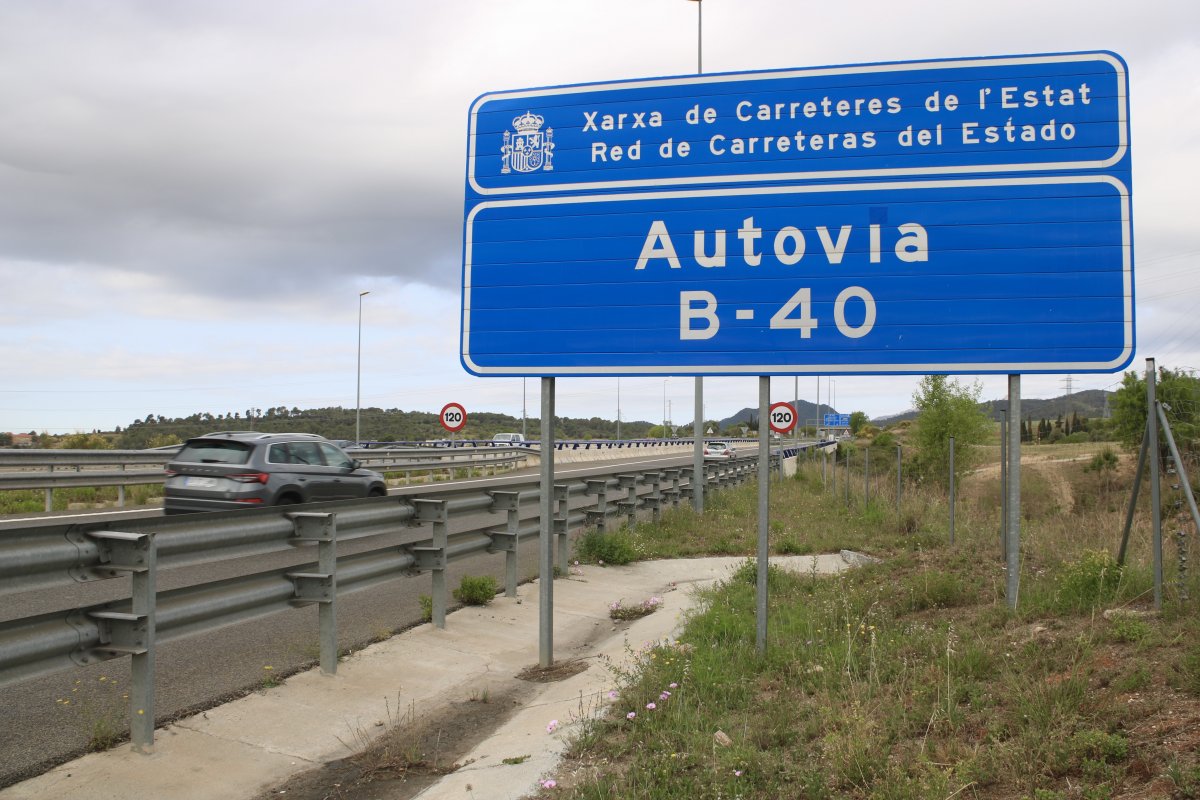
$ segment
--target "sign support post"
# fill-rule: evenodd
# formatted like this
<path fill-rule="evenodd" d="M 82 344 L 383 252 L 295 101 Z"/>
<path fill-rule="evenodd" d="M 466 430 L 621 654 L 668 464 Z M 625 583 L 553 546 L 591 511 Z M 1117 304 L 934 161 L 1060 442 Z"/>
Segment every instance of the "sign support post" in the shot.
<path fill-rule="evenodd" d="M 758 500 L 757 592 L 756 637 L 757 652 L 761 655 L 766 652 L 768 575 L 769 557 L 769 467 L 770 463 L 769 438 L 770 376 L 759 376 L 759 418 L 758 433 L 759 445 L 757 474 L 759 487 Z"/>
<path fill-rule="evenodd" d="M 705 476 L 703 453 L 704 446 L 705 422 L 703 418 L 703 377 L 696 376 L 695 381 L 693 470 L 692 487 L 692 499 L 694 511 L 698 514 L 702 514 L 704 510 L 704 502 Z"/>
<path fill-rule="evenodd" d="M 542 377 L 541 382 L 541 450 L 539 504 L 539 665 L 546 669 L 553 664 L 553 537 L 554 468 L 555 443 L 554 430 L 555 396 L 555 377 Z"/>
<path fill-rule="evenodd" d="M 1007 517 L 1006 542 L 1006 600 L 1010 610 L 1016 610 L 1019 586 L 1020 470 L 1020 426 L 1013 423 L 1021 418 L 1020 401 L 1020 374 L 1009 375 L 1009 423 L 1007 427 L 1008 482 L 1006 489 L 1007 508 L 1011 510 Z"/>

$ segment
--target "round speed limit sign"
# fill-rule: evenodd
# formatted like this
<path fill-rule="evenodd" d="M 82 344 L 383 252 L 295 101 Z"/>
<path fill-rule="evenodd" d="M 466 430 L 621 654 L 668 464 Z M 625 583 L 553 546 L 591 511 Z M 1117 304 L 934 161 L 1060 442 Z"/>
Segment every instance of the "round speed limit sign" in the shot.
<path fill-rule="evenodd" d="M 457 403 L 448 403 L 442 409 L 440 413 L 440 421 L 442 426 L 448 431 L 453 433 L 461 430 L 465 427 L 467 420 L 467 414 L 463 406 Z"/>
<path fill-rule="evenodd" d="M 771 431 L 781 434 L 786 434 L 793 430 L 796 424 L 796 413 L 794 409 L 789 403 L 779 402 L 771 405 L 769 409 L 769 426 Z"/>

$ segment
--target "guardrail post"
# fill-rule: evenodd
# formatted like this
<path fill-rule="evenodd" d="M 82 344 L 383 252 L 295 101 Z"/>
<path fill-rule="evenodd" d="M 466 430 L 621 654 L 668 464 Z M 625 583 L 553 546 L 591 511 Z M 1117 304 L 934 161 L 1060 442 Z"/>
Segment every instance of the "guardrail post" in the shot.
<path fill-rule="evenodd" d="M 569 484 L 554 484 L 554 496 L 558 506 L 558 511 L 554 521 L 555 542 L 557 550 L 559 571 L 564 576 L 569 574 L 568 530 L 569 522 Z"/>
<path fill-rule="evenodd" d="M 650 494 L 646 499 L 646 503 L 651 510 L 653 522 L 658 523 L 661 518 L 661 512 L 662 496 L 660 492 L 661 472 L 650 472 L 645 474 L 643 479 L 650 486 Z"/>
<path fill-rule="evenodd" d="M 661 492 L 665 501 L 671 503 L 672 508 L 678 507 L 680 500 L 680 476 L 681 470 L 677 469 L 667 469 L 662 472 L 664 479 L 668 482 L 669 486 Z"/>
<path fill-rule="evenodd" d="M 686 467 L 679 470 L 679 481 L 675 484 L 678 490 L 682 501 L 690 501 L 693 497 L 693 493 L 698 487 L 695 483 L 694 475 L 696 474 L 696 470 L 691 467 Z M 702 465 L 700 474 L 703 474 L 703 465 Z M 686 484 L 682 483 L 686 480 Z"/>
<path fill-rule="evenodd" d="M 53 510 L 53 491 L 52 487 L 47 486 L 44 491 L 44 510 L 48 513 Z M 55 464 L 50 464 L 48 470 L 51 474 L 55 469 Z"/>
<path fill-rule="evenodd" d="M 286 514 L 293 524 L 293 538 L 298 541 L 316 542 L 318 546 L 318 571 L 314 573 L 288 573 L 295 586 L 295 598 L 292 605 L 302 606 L 316 602 L 319 606 L 319 628 L 320 670 L 322 674 L 332 676 L 336 674 L 338 655 L 338 643 L 336 601 L 336 516 L 332 513 L 294 512 Z"/>
<path fill-rule="evenodd" d="M 586 493 L 597 497 L 595 509 L 586 511 L 587 525 L 594 525 L 600 533 L 606 531 L 608 482 L 604 479 L 586 480 Z"/>
<path fill-rule="evenodd" d="M 431 592 L 432 604 L 431 622 L 437 627 L 444 630 L 448 598 L 445 573 L 447 560 L 446 551 L 448 540 L 448 511 L 445 501 L 424 499 L 416 499 L 412 501 L 417 511 L 416 521 L 420 523 L 432 523 L 432 547 L 415 546 L 409 547 L 417 561 L 418 570 L 432 572 Z"/>
<path fill-rule="evenodd" d="M 510 597 L 517 597 L 518 569 L 519 519 L 519 492 L 496 491 L 490 493 L 493 512 L 506 512 L 506 531 L 488 530 L 487 534 L 492 538 L 491 552 L 505 552 L 505 596 Z"/>
<path fill-rule="evenodd" d="M 638 505 L 636 485 L 640 476 L 633 474 L 621 474 L 617 476 L 620 486 L 627 491 L 626 500 L 617 502 L 619 509 L 627 518 L 627 527 L 633 529 L 636 525 L 636 512 Z"/>
<path fill-rule="evenodd" d="M 86 535 L 95 541 L 102 553 L 106 569 L 130 573 L 132 580 L 131 613 L 96 611 L 89 614 L 98 626 L 100 642 L 93 653 L 85 654 L 80 660 L 87 664 L 92 657 L 113 658 L 123 655 L 131 655 L 130 720 L 131 745 L 135 752 L 146 754 L 153 753 L 155 702 L 155 621 L 157 552 L 154 534 L 111 531 L 89 531 Z"/>

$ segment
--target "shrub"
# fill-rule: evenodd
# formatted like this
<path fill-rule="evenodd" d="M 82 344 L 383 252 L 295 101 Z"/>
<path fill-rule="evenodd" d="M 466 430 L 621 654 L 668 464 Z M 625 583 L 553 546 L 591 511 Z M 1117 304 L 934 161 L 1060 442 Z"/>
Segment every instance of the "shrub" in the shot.
<path fill-rule="evenodd" d="M 1122 568 L 1107 551 L 1086 550 L 1077 561 L 1065 564 L 1059 579 L 1058 605 L 1063 609 L 1080 611 L 1087 610 L 1111 601 L 1116 595 L 1121 581 Z"/>
<path fill-rule="evenodd" d="M 583 561 L 604 564 L 623 565 L 636 561 L 636 553 L 631 536 L 626 531 L 606 532 L 592 530 L 587 532 L 577 541 L 576 550 L 577 557 Z"/>
<path fill-rule="evenodd" d="M 495 596 L 498 590 L 496 579 L 492 576 L 463 576 L 459 587 L 453 591 L 454 598 L 466 605 L 488 605 Z"/>

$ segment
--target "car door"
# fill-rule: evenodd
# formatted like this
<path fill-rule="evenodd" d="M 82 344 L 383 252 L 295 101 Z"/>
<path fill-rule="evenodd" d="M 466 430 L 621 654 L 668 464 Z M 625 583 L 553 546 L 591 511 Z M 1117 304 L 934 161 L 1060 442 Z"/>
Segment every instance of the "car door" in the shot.
<path fill-rule="evenodd" d="M 324 499 L 341 499 L 366 497 L 369 488 L 367 476 L 356 470 L 352 459 L 332 443 L 322 442 L 318 444 L 328 472 L 327 478 L 329 495 Z"/>
<path fill-rule="evenodd" d="M 299 488 L 308 502 L 313 502 L 334 499 L 336 487 L 332 480 L 336 471 L 327 466 L 318 442 L 312 441 L 293 441 L 277 447 L 286 451 L 287 471 L 291 482 Z"/>

